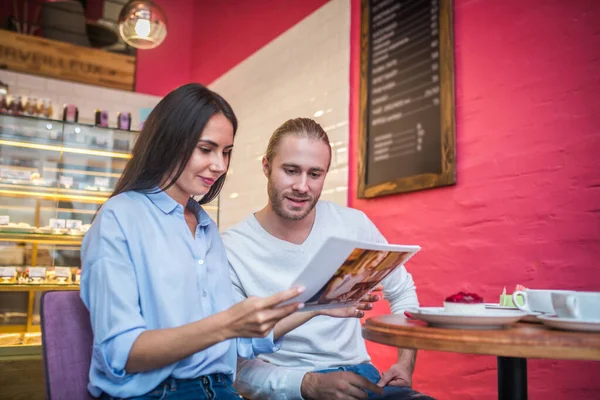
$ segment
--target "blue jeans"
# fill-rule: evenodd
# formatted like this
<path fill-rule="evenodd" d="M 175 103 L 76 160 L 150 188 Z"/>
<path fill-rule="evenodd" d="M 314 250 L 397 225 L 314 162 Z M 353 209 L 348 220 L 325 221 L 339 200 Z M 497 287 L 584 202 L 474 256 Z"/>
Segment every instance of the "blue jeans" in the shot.
<path fill-rule="evenodd" d="M 181 379 L 169 378 L 164 381 L 153 390 L 145 395 L 131 398 L 128 400 L 231 400 L 235 399 L 238 400 L 242 398 L 235 390 L 232 385 L 232 382 L 228 375 L 222 374 L 213 374 L 192 379 Z M 104 394 L 99 398 L 103 400 L 117 400 L 117 398 Z"/>
<path fill-rule="evenodd" d="M 367 390 L 369 400 L 407 400 L 411 399 L 428 400 L 434 400 L 433 398 L 413 390 L 409 387 L 385 386 L 383 395 L 379 395 Z M 335 368 L 318 371 L 314 372 L 325 373 L 344 371 L 352 372 L 366 378 L 376 384 L 380 379 L 380 372 L 371 364 L 357 364 L 359 365 L 346 366 Z"/>

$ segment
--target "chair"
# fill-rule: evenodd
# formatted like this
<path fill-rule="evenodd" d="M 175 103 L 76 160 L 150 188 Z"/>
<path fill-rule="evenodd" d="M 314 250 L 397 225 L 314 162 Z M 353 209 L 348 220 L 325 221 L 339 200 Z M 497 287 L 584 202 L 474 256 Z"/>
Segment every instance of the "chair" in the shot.
<path fill-rule="evenodd" d="M 43 294 L 41 301 L 41 320 L 43 360 L 45 373 L 47 400 L 56 400 L 93 399 L 87 390 L 87 385 L 89 381 L 89 372 L 92 354 L 93 338 L 89 314 L 79 296 L 79 291 L 50 291 Z"/>

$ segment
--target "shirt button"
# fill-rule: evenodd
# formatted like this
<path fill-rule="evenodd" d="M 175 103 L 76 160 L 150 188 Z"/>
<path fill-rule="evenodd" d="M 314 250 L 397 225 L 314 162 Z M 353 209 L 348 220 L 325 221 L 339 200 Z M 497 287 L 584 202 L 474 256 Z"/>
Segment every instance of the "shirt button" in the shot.
<path fill-rule="evenodd" d="M 205 298 L 207 296 L 207 292 L 206 291 L 202 291 L 204 292 L 202 293 Z"/>
<path fill-rule="evenodd" d="M 203 265 L 204 264 L 204 260 L 198 260 L 198 264 L 201 265 Z"/>

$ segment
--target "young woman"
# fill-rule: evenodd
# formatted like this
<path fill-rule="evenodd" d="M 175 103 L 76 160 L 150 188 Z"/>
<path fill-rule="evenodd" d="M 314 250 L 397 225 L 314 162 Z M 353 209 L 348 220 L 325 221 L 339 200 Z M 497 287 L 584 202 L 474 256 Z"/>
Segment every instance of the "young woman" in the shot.
<path fill-rule="evenodd" d="M 231 107 L 222 97 L 199 84 L 189 84 L 176 89 L 161 100 L 149 116 L 133 149 L 133 154 L 111 197 L 101 208 L 83 242 L 82 259 L 81 296 L 90 313 L 94 339 L 88 389 L 93 396 L 105 399 L 122 398 L 149 399 L 239 399 L 232 386 L 237 356 L 250 357 L 261 352 L 271 352 L 277 349 L 272 332 L 277 322 L 302 307 L 299 303 L 277 307 L 299 294 L 302 289 L 291 289 L 268 298 L 253 298 L 234 304 L 226 254 L 216 226 L 201 206 L 215 198 L 221 190 L 230 161 L 237 122 Z M 278 330 L 278 336 L 291 329 L 294 325 Z"/>

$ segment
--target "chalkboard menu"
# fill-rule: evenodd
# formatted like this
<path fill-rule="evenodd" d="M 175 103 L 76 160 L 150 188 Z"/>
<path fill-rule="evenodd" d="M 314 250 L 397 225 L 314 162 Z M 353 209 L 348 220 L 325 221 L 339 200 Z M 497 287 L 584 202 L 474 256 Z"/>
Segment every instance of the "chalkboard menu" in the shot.
<path fill-rule="evenodd" d="M 454 82 L 452 11 L 452 0 L 362 0 L 361 17 L 361 54 L 360 121 L 359 197 L 366 198 L 456 184 L 455 154 Z"/>

